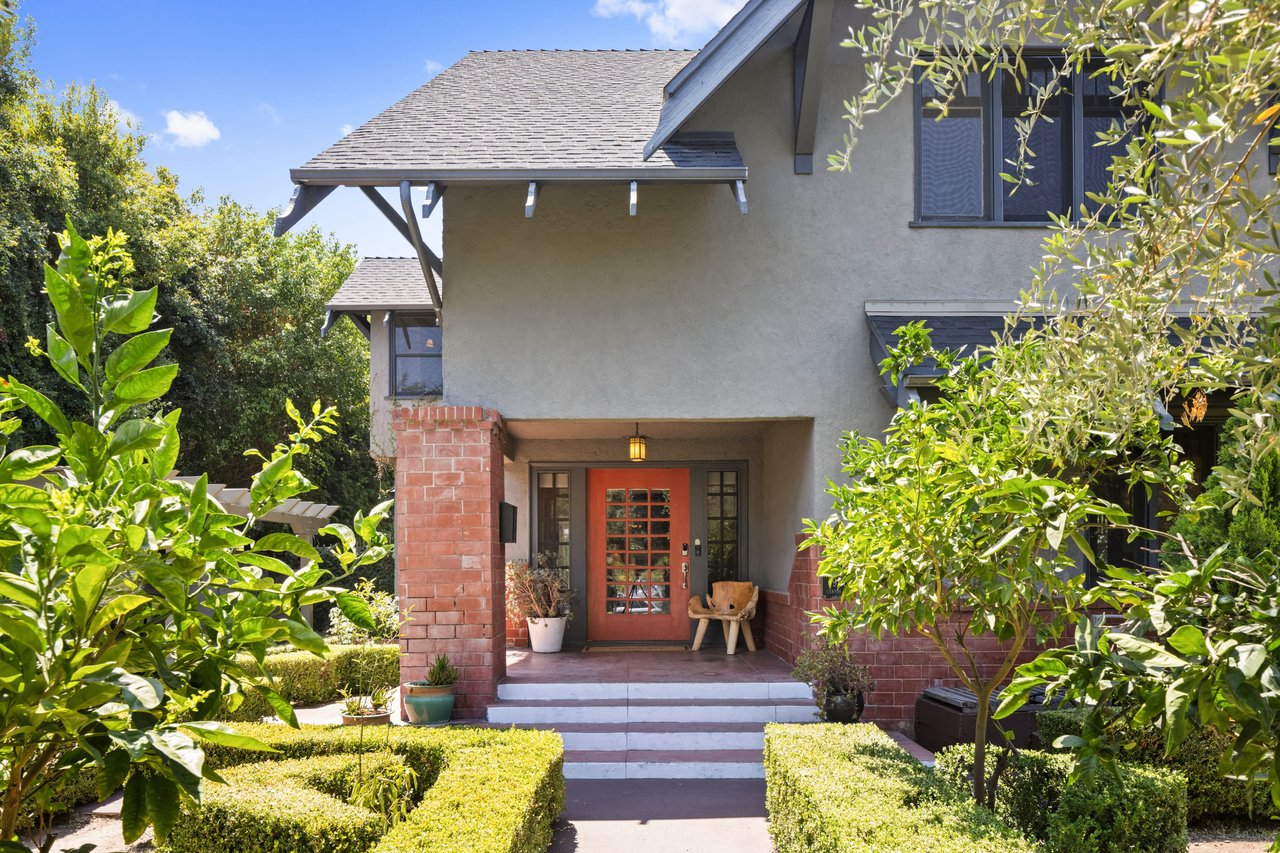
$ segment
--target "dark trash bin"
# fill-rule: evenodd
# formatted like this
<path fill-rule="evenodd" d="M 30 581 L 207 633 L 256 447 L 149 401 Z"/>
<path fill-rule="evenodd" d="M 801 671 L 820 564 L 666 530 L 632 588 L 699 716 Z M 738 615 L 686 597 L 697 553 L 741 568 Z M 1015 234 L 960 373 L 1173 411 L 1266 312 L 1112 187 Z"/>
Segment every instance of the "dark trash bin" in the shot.
<path fill-rule="evenodd" d="M 977 696 L 966 688 L 950 687 L 930 687 L 916 701 L 915 741 L 934 753 L 947 746 L 959 743 L 972 743 L 977 717 Z M 1038 738 L 1034 738 L 1035 728 L 1035 714 L 1044 709 L 1044 693 L 1041 689 L 1033 692 L 1027 704 L 1009 717 L 999 721 L 999 728 L 993 720 L 988 726 L 988 743 L 999 744 L 1005 743 L 1001 730 L 1013 733 L 1013 745 L 1020 748 L 1039 747 Z M 999 705 L 998 693 L 990 699 L 992 714 Z"/>

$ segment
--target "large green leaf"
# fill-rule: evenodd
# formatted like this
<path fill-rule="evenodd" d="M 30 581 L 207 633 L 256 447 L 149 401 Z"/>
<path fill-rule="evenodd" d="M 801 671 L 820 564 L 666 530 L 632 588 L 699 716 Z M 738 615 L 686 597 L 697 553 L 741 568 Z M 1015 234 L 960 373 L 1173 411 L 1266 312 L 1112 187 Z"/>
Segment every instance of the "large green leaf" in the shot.
<path fill-rule="evenodd" d="M 248 751 L 274 753 L 278 750 L 253 737 L 239 733 L 222 723 L 211 721 L 199 721 L 183 724 L 182 728 L 197 737 L 215 744 Z"/>
<path fill-rule="evenodd" d="M 140 769 L 133 773 L 125 787 L 121 807 L 121 816 L 123 837 L 126 843 L 132 844 L 144 833 L 147 827 L 146 788 L 146 778 Z"/>
<path fill-rule="evenodd" d="M 94 345 L 94 323 L 93 316 L 75 285 L 52 267 L 45 264 L 45 288 L 57 315 L 58 327 L 62 334 L 73 348 L 81 364 L 87 365 Z"/>
<path fill-rule="evenodd" d="M 130 338 L 115 349 L 106 361 L 105 374 L 108 385 L 112 385 L 148 366 L 168 344 L 172 333 L 172 329 L 160 329 L 142 333 Z"/>
<path fill-rule="evenodd" d="M 60 436 L 71 432 L 70 423 L 60 409 L 47 397 L 42 393 L 10 377 L 8 381 L 8 389 L 35 414 L 56 431 Z"/>
<path fill-rule="evenodd" d="M 91 636 L 102 630 L 115 620 L 122 617 L 147 604 L 152 600 L 149 596 L 133 594 L 127 594 L 118 596 L 105 604 L 95 613 L 89 626 L 88 633 Z"/>
<path fill-rule="evenodd" d="M 80 378 L 79 366 L 75 352 L 68 341 L 58 334 L 56 327 L 49 323 L 46 327 L 46 347 L 50 362 L 55 369 L 68 383 L 81 390 L 85 390 Z"/>
<path fill-rule="evenodd" d="M 172 780 L 159 775 L 152 775 L 147 778 L 145 804 L 147 818 L 152 823 L 157 840 L 162 842 L 166 839 L 176 820 L 180 810 L 178 789 Z"/>
<path fill-rule="evenodd" d="M 338 594 L 336 599 L 338 607 L 345 617 L 358 627 L 370 632 L 374 632 L 378 630 L 371 610 L 367 601 L 360 594 L 353 592 L 343 592 Z"/>
<path fill-rule="evenodd" d="M 319 552 L 310 544 L 296 535 L 285 533 L 271 533 L 260 538 L 254 546 L 253 551 L 269 551 L 289 553 L 302 559 L 318 562 L 321 558 Z"/>
<path fill-rule="evenodd" d="M 141 370 L 126 377 L 117 384 L 114 390 L 113 404 L 118 408 L 139 405 L 156 399 L 167 393 L 178 372 L 178 365 L 170 364 Z"/>
<path fill-rule="evenodd" d="M 156 287 L 145 291 L 133 292 L 123 298 L 113 300 L 108 304 L 104 313 L 103 326 L 106 332 L 121 334 L 133 334 L 144 332 L 152 323 L 158 293 Z"/>
<path fill-rule="evenodd" d="M 0 460 L 0 483 L 30 480 L 58 464 L 62 451 L 59 447 L 44 445 L 34 445 L 17 449 Z"/>
<path fill-rule="evenodd" d="M 72 582 L 71 594 L 76 626 L 82 630 L 86 630 L 91 612 L 96 609 L 105 589 L 111 570 L 109 566 L 98 564 L 86 565 L 77 571 Z"/>
<path fill-rule="evenodd" d="M 151 460 L 152 473 L 158 478 L 166 478 L 171 475 L 177 462 L 180 448 L 180 438 L 178 430 L 178 426 L 181 410 L 175 409 L 164 416 L 163 421 L 165 427 Z"/>
<path fill-rule="evenodd" d="M 108 449 L 111 456 L 117 456 L 137 450 L 157 448 L 165 429 L 163 424 L 148 420 L 132 419 L 121 423 L 113 433 Z"/>

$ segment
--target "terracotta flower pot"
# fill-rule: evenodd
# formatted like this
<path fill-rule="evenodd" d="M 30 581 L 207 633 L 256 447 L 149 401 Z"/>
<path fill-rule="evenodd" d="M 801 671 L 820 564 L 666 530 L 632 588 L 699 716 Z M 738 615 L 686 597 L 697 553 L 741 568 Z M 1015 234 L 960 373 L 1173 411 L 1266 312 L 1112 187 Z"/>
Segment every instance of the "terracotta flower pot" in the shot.
<path fill-rule="evenodd" d="M 341 713 L 341 721 L 344 726 L 360 726 L 389 725 L 391 716 L 389 711 L 373 714 L 349 715 L 345 713 Z"/>
<path fill-rule="evenodd" d="M 401 700 L 410 724 L 416 725 L 444 723 L 450 721 L 455 700 L 454 685 L 432 685 L 424 681 L 411 681 L 404 685 L 401 692 Z"/>

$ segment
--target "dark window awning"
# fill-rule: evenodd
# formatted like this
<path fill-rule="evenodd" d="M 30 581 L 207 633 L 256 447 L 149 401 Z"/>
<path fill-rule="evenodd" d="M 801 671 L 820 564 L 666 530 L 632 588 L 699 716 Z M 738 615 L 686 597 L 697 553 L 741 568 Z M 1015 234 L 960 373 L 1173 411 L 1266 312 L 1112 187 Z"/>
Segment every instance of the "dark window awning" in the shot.
<path fill-rule="evenodd" d="M 993 343 L 1005 328 L 1006 317 L 1016 309 L 1016 303 L 913 301 L 866 302 L 864 309 L 870 333 L 870 352 L 873 364 L 877 370 L 881 361 L 888 356 L 888 348 L 897 344 L 896 330 L 911 322 L 922 321 L 929 327 L 934 348 L 958 351 L 964 355 L 970 355 L 980 346 Z M 891 383 L 887 375 L 882 375 L 881 391 L 892 404 L 900 408 L 920 396 L 920 389 L 931 387 L 941 374 L 936 365 L 930 361 L 907 370 L 896 384 Z"/>

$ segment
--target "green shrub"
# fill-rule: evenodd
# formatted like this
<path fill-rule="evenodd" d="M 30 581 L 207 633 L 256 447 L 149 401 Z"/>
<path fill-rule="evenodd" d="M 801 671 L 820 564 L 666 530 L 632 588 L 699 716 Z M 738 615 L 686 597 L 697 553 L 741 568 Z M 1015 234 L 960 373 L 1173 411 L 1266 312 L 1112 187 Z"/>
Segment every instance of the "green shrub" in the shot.
<path fill-rule="evenodd" d="M 206 785 L 201 804 L 196 809 L 184 809 L 167 840 L 169 849 L 183 853 L 251 853 L 274 850 L 320 850 L 336 853 L 363 853 L 378 841 L 384 830 L 384 816 L 347 802 L 359 773 L 377 774 L 388 764 L 404 765 L 405 758 L 384 751 L 360 756 L 347 754 L 241 765 L 222 771 L 228 785 Z"/>
<path fill-rule="evenodd" d="M 249 791 L 223 796 L 227 789 L 207 785 L 215 810 L 185 810 L 169 842 L 172 853 L 202 853 L 248 851 L 372 850 L 376 853 L 408 853 L 421 850 L 490 853 L 542 853 L 550 844 L 553 822 L 563 807 L 563 744 L 555 732 L 458 728 L 422 729 L 306 726 L 296 731 L 273 723 L 238 724 L 237 729 L 278 749 L 272 762 L 236 767 L 244 758 L 262 756 L 211 743 L 206 753 L 209 764 L 230 780 L 232 773 Z M 403 820 L 384 834 L 384 816 L 333 800 L 350 787 L 353 755 L 364 752 L 366 761 L 384 761 L 388 752 L 414 770 L 422 798 Z M 366 846 L 354 849 L 316 841 L 322 831 L 342 840 L 358 836 Z M 313 806 L 322 799 L 332 807 L 336 825 L 331 827 Z M 365 822 L 354 821 L 352 809 L 378 826 L 372 841 L 363 836 Z M 294 766 L 322 765 L 321 778 L 293 772 Z M 339 775 L 334 785 L 323 784 L 328 772 Z M 259 812 L 264 806 L 273 810 L 268 819 Z M 330 757 L 338 759 L 333 765 L 324 764 Z"/>
<path fill-rule="evenodd" d="M 995 812 L 1002 821 L 1045 843 L 1049 853 L 1119 853 L 1126 850 L 1147 853 L 1174 853 L 1186 850 L 1186 782 L 1179 773 L 1136 765 L 1120 766 L 1118 779 L 1102 772 L 1088 780 L 1069 785 L 1070 756 L 1023 749 L 1012 754 L 999 780 Z M 961 796 L 972 786 L 973 745 L 965 744 L 946 748 L 937 754 L 935 771 L 940 781 Z M 998 759 L 999 750 L 987 753 L 987 774 L 989 779 Z"/>
<path fill-rule="evenodd" d="M 264 659 L 263 670 L 274 679 L 277 692 L 293 705 L 306 705 L 337 701 L 343 690 L 367 691 L 370 686 L 399 685 L 399 645 L 385 644 L 365 645 L 331 645 L 329 657 L 321 658 L 309 652 L 289 650 L 268 653 Z M 274 714 L 264 697 L 251 691 L 234 711 L 224 710 L 220 718 L 233 721 L 256 721 Z M 247 667 L 252 661 L 246 659 L 241 662 Z"/>
<path fill-rule="evenodd" d="M 1130 747 L 1127 754 L 1133 762 L 1172 769 L 1184 775 L 1187 781 L 1187 805 L 1188 821 L 1194 824 L 1207 820 L 1264 818 L 1280 812 L 1272 802 L 1265 786 L 1223 777 L 1218 771 L 1219 758 L 1233 746 L 1235 733 L 1225 734 L 1203 727 L 1191 731 L 1174 756 L 1165 758 L 1163 734 L 1158 730 L 1124 731 L 1120 735 Z M 1082 712 L 1075 710 L 1042 711 L 1035 720 L 1043 748 L 1050 751 L 1057 737 L 1081 734 Z"/>
<path fill-rule="evenodd" d="M 936 782 L 933 773 L 908 755 L 874 725 L 772 724 L 766 727 L 765 762 L 770 833 L 778 853 L 842 853 L 847 850 L 865 853 L 1029 853 L 1037 847 L 965 796 L 957 796 Z"/>
<path fill-rule="evenodd" d="M 330 627 L 326 637 L 329 643 L 350 645 L 371 641 L 392 642 L 398 639 L 402 623 L 402 619 L 397 599 L 392 593 L 376 589 L 373 579 L 367 578 L 357 584 L 354 591 L 368 604 L 377 630 L 371 633 L 355 625 L 339 610 L 333 610 L 330 619 Z"/>

